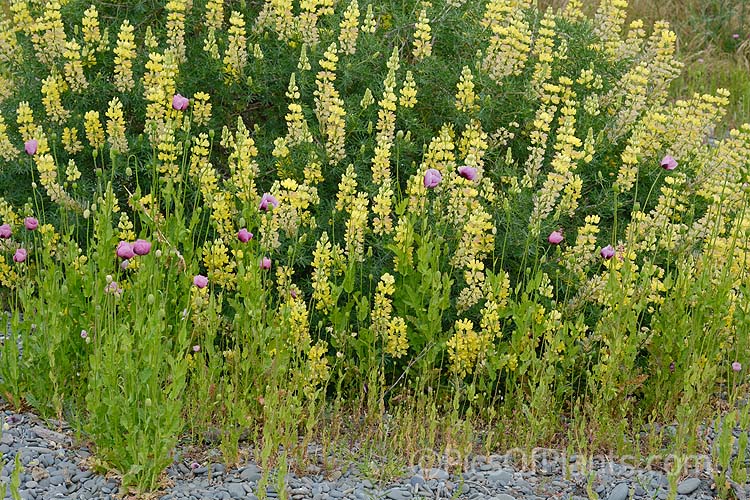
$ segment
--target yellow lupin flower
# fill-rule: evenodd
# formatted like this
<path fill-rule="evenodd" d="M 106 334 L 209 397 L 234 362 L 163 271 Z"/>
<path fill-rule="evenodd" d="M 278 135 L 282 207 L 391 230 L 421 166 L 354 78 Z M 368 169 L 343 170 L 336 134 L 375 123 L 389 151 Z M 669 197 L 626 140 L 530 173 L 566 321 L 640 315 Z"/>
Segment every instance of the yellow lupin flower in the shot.
<path fill-rule="evenodd" d="M 79 152 L 83 149 L 83 145 L 78 138 L 78 132 L 77 128 L 73 127 L 65 127 L 63 130 L 61 139 L 63 147 L 68 154 L 73 155 Z"/>
<path fill-rule="evenodd" d="M 121 154 L 127 153 L 128 149 L 128 142 L 125 133 L 125 122 L 123 112 L 123 106 L 118 97 L 114 97 L 109 103 L 106 115 L 108 119 L 106 124 L 109 145 L 111 150 Z"/>
<path fill-rule="evenodd" d="M 474 331 L 474 326 L 471 320 L 466 319 L 456 320 L 454 327 L 455 334 L 450 338 L 446 344 L 451 365 L 451 370 L 459 377 L 464 377 L 473 373 L 481 355 L 485 353 L 490 344 L 489 339 L 481 335 Z"/>
<path fill-rule="evenodd" d="M 185 62 L 185 15 L 188 7 L 187 0 L 169 0 L 166 5 L 167 17 L 166 29 L 167 31 L 167 42 L 168 50 L 172 52 L 178 62 Z"/>
<path fill-rule="evenodd" d="M 8 162 L 18 157 L 18 151 L 13 145 L 7 133 L 7 126 L 4 117 L 0 113 L 0 157 L 1 157 Z"/>
<path fill-rule="evenodd" d="M 135 42 L 133 33 L 134 29 L 127 19 L 123 21 L 119 31 L 117 44 L 113 51 L 115 56 L 114 59 L 114 83 L 118 91 L 125 92 L 132 90 L 135 84 L 133 77 L 132 64 L 137 54 Z"/>
<path fill-rule="evenodd" d="M 83 71 L 83 65 L 81 59 L 81 46 L 73 40 L 66 42 L 63 54 L 66 61 L 64 67 L 65 80 L 72 92 L 80 92 L 89 86 Z"/>
<path fill-rule="evenodd" d="M 236 11 L 232 11 L 229 20 L 228 45 L 223 58 L 225 78 L 228 83 L 239 82 L 242 80 L 242 75 L 247 62 L 248 55 L 245 28 L 245 21 L 243 15 Z"/>
<path fill-rule="evenodd" d="M 341 53 L 352 55 L 356 52 L 357 39 L 359 31 L 359 19 L 360 13 L 357 0 L 352 0 L 347 8 L 344 12 L 343 18 L 339 27 L 339 40 Z"/>
<path fill-rule="evenodd" d="M 407 336 L 407 326 L 405 320 L 400 317 L 393 317 L 388 325 L 387 339 L 386 341 L 385 352 L 395 358 L 400 358 L 407 354 L 409 346 Z"/>
<path fill-rule="evenodd" d="M 330 369 L 328 365 L 328 360 L 326 356 L 328 345 L 325 341 L 319 340 L 308 352 L 308 381 L 305 389 L 305 393 L 308 398 L 312 398 L 317 387 L 327 381 L 330 375 Z"/>
<path fill-rule="evenodd" d="M 94 150 L 98 150 L 104 146 L 105 142 L 105 135 L 99 117 L 99 112 L 95 111 L 88 111 L 84 116 L 84 126 L 87 139 L 93 151 Z"/>
<path fill-rule="evenodd" d="M 212 110 L 212 105 L 209 101 L 210 97 L 209 94 L 202 92 L 196 92 L 194 96 L 193 105 L 193 111 L 192 118 L 197 125 L 204 126 L 208 124 L 211 118 Z"/>
<path fill-rule="evenodd" d="M 457 90 L 455 106 L 460 112 L 470 113 L 478 110 L 479 106 L 476 102 L 476 97 L 474 90 L 473 76 L 469 67 L 468 66 L 464 66 L 461 73 L 460 80 L 457 85 Z"/>
<path fill-rule="evenodd" d="M 407 70 L 403 85 L 400 90 L 399 103 L 403 108 L 413 108 L 417 101 L 416 97 L 417 93 L 416 84 L 413 77 L 412 71 Z"/>
<path fill-rule="evenodd" d="M 49 118 L 54 122 L 58 124 L 64 123 L 70 116 L 70 111 L 66 110 L 63 106 L 61 98 L 62 93 L 68 90 L 68 86 L 62 77 L 52 72 L 47 78 L 42 81 L 42 86 L 41 90 L 43 95 L 42 102 Z"/>
<path fill-rule="evenodd" d="M 422 4 L 422 8 L 419 13 L 418 20 L 415 25 L 416 30 L 414 36 L 412 53 L 417 60 L 421 60 L 432 55 L 432 45 L 430 20 L 427 15 L 427 8 L 431 7 L 431 3 L 423 1 Z"/>

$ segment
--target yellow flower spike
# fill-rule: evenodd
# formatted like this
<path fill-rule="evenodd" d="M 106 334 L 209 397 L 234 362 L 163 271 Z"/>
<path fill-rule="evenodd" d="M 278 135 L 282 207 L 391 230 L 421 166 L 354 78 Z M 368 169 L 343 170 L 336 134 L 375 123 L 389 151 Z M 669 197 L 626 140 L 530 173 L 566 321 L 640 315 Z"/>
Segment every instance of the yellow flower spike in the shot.
<path fill-rule="evenodd" d="M 137 55 L 135 41 L 133 31 L 135 30 L 126 18 L 123 22 L 119 30 L 117 44 L 113 51 L 114 55 L 114 83 L 118 91 L 125 92 L 132 90 L 135 84 L 132 69 L 133 61 Z"/>
<path fill-rule="evenodd" d="M 416 30 L 414 34 L 413 47 L 412 52 L 414 56 L 418 61 L 430 56 L 432 53 L 432 39 L 430 21 L 426 9 L 431 5 L 427 2 L 422 2 L 423 8 L 419 11 L 418 19 L 415 25 Z"/>
<path fill-rule="evenodd" d="M 4 117 L 0 113 L 0 156 L 6 161 L 10 161 L 18 157 L 18 151 L 13 145 L 7 133 L 7 126 Z"/>
<path fill-rule="evenodd" d="M 223 58 L 225 78 L 226 83 L 235 83 L 241 81 L 244 69 L 247 63 L 247 46 L 245 28 L 245 21 L 243 15 L 236 11 L 232 11 L 229 19 L 228 40 L 228 45 Z"/>
<path fill-rule="evenodd" d="M 128 142 L 125 134 L 126 130 L 122 104 L 118 98 L 114 97 L 109 103 L 106 115 L 108 119 L 106 124 L 108 140 L 111 150 L 124 155 L 128 150 Z"/>
<path fill-rule="evenodd" d="M 339 35 L 338 39 L 341 47 L 339 52 L 350 55 L 355 54 L 356 50 L 357 40 L 359 32 L 359 19 L 360 13 L 357 0 L 352 0 L 345 11 L 339 27 Z"/>

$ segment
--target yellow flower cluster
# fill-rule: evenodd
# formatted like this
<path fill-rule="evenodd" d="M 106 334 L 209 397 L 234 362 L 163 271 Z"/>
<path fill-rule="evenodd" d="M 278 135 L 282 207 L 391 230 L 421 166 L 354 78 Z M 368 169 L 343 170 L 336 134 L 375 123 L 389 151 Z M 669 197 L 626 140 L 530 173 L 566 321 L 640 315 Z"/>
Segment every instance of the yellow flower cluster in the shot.
<path fill-rule="evenodd" d="M 536 197 L 529 224 L 530 231 L 534 235 L 538 235 L 541 229 L 541 224 L 552 211 L 558 198 L 562 196 L 558 209 L 557 219 L 561 213 L 572 217 L 577 209 L 582 187 L 582 179 L 575 171 L 579 160 L 583 159 L 586 154 L 582 148 L 583 142 L 575 135 L 576 125 L 577 102 L 575 94 L 571 89 L 573 81 L 565 77 L 560 77 L 559 83 L 563 89 L 561 97 L 562 103 L 558 125 L 556 141 L 554 145 L 555 154 L 551 162 L 553 169 L 548 175 L 541 189 Z"/>
<path fill-rule="evenodd" d="M 133 61 L 137 55 L 134 37 L 134 29 L 127 19 L 122 22 L 118 36 L 117 44 L 113 51 L 114 55 L 114 84 L 118 91 L 125 92 L 132 90 L 135 84 L 132 71 Z"/>
<path fill-rule="evenodd" d="M 18 105 L 16 113 L 17 117 L 16 120 L 18 127 L 18 131 L 24 141 L 27 141 L 33 138 L 37 131 L 37 127 L 34 122 L 33 112 L 30 107 L 28 101 L 21 101 Z"/>
<path fill-rule="evenodd" d="M 427 15 L 427 8 L 432 7 L 430 2 L 422 1 L 422 7 L 419 13 L 418 20 L 415 25 L 416 30 L 414 36 L 412 52 L 416 60 L 421 60 L 432 55 L 432 44 L 430 20 Z"/>
<path fill-rule="evenodd" d="M 320 340 L 308 350 L 308 379 L 305 389 L 305 393 L 308 398 L 313 398 L 316 388 L 327 381 L 330 375 L 330 369 L 326 355 L 328 348 L 327 342 Z"/>
<path fill-rule="evenodd" d="M 627 16 L 627 0 L 602 0 L 599 5 L 594 18 L 594 33 L 600 42 L 592 47 L 598 50 L 602 50 L 610 59 L 615 60 L 619 53 L 623 42 L 620 36 L 622 29 Z"/>
<path fill-rule="evenodd" d="M 521 182 L 522 186 L 533 189 L 536 185 L 543 161 L 545 157 L 547 148 L 547 143 L 552 123 L 561 100 L 562 86 L 547 83 L 542 85 L 542 90 L 540 98 L 541 102 L 540 106 L 537 110 L 533 122 L 533 129 L 530 134 L 529 155 L 524 165 L 524 175 Z"/>
<path fill-rule="evenodd" d="M 225 78 L 226 83 L 237 83 L 241 82 L 244 69 L 247 63 L 247 45 L 245 29 L 245 21 L 243 15 L 236 11 L 232 11 L 229 19 L 228 40 L 228 45 L 223 58 Z"/>
<path fill-rule="evenodd" d="M 96 63 L 96 52 L 102 52 L 107 50 L 108 42 L 106 32 L 102 33 L 99 22 L 98 12 L 95 6 L 91 5 L 84 13 L 82 20 L 82 29 L 84 45 L 82 51 L 82 58 L 86 66 L 94 66 Z"/>
<path fill-rule="evenodd" d="M 156 145 L 158 163 L 158 170 L 162 177 L 161 177 L 165 184 L 172 184 L 181 182 L 180 166 L 178 162 L 181 151 L 180 145 L 177 143 L 173 129 L 168 123 L 163 126 L 158 127 Z"/>
<path fill-rule="evenodd" d="M 64 69 L 65 81 L 72 92 L 80 92 L 88 87 L 88 82 L 84 74 L 81 56 L 81 47 L 76 41 L 72 40 L 66 42 L 63 54 L 65 60 Z"/>
<path fill-rule="evenodd" d="M 508 76 L 521 74 L 526 64 L 531 47 L 532 35 L 530 28 L 524 17 L 524 9 L 529 7 L 528 1 L 510 2 L 499 0 L 489 0 L 482 21 L 483 27 L 489 27 L 492 33 L 489 45 L 482 63 L 482 67 L 496 83 L 501 84 L 503 79 Z"/>
<path fill-rule="evenodd" d="M 311 339 L 309 333 L 309 314 L 304 299 L 301 297 L 294 298 L 289 296 L 284 304 L 285 314 L 288 323 L 287 326 L 290 337 L 291 347 L 297 352 L 307 350 L 310 345 Z"/>
<path fill-rule="evenodd" d="M 350 214 L 346 224 L 345 242 L 347 256 L 354 261 L 363 262 L 364 258 L 365 249 L 364 245 L 368 219 L 368 208 L 369 200 L 366 193 L 358 193 L 353 202 L 349 208 Z"/>
<path fill-rule="evenodd" d="M 209 54 L 214 60 L 219 60 L 220 56 L 216 39 L 216 33 L 221 31 L 223 27 L 223 19 L 224 15 L 223 8 L 223 1 L 219 0 L 208 0 L 206 4 L 206 8 L 204 20 L 207 30 L 206 37 L 204 41 L 203 50 Z"/>
<path fill-rule="evenodd" d="M 574 245 L 567 247 L 563 255 L 563 265 L 569 272 L 579 279 L 583 279 L 586 269 L 596 258 L 596 252 L 597 236 L 599 232 L 599 227 L 600 217 L 597 215 L 587 215 L 584 224 L 578 231 Z"/>
<path fill-rule="evenodd" d="M 199 190 L 205 201 L 210 204 L 213 200 L 215 194 L 218 189 L 218 177 L 209 159 L 210 143 L 208 134 L 202 132 L 192 140 L 191 153 L 189 168 L 189 177 L 199 186 Z"/>
<path fill-rule="evenodd" d="M 237 130 L 233 136 L 225 126 L 222 132 L 221 146 L 231 150 L 228 160 L 228 164 L 231 176 L 229 183 L 233 188 L 238 199 L 247 203 L 257 198 L 255 180 L 259 172 L 259 167 L 255 159 L 258 153 L 257 147 L 241 117 L 237 118 Z"/>
<path fill-rule="evenodd" d="M 209 101 L 210 99 L 210 95 L 204 92 L 196 92 L 193 101 L 193 112 L 192 117 L 195 123 L 200 126 L 204 126 L 208 124 L 211 118 L 212 112 L 212 105 Z"/>
<path fill-rule="evenodd" d="M 333 249 L 328 236 L 325 231 L 319 239 L 314 250 L 312 264 L 313 268 L 312 279 L 312 285 L 313 293 L 312 298 L 315 302 L 317 310 L 326 312 L 330 312 L 334 305 L 332 294 L 332 285 L 329 276 L 332 271 L 334 263 L 334 252 L 339 248 Z"/>
<path fill-rule="evenodd" d="M 398 359 L 407 354 L 409 345 L 407 335 L 407 326 L 405 320 L 400 317 L 393 317 L 388 324 L 387 336 L 385 348 L 385 352 L 393 357 Z"/>
<path fill-rule="evenodd" d="M 359 31 L 359 19 L 360 13 L 357 0 L 352 0 L 347 8 L 344 12 L 343 18 L 339 27 L 340 32 L 338 39 L 341 47 L 340 48 L 341 53 L 352 55 L 356 53 L 356 48 Z"/>
<path fill-rule="evenodd" d="M 466 319 L 460 319 L 455 322 L 453 335 L 446 344 L 451 365 L 451 370 L 459 377 L 464 377 L 473 373 L 477 365 L 481 358 L 487 350 L 491 342 L 484 334 L 478 334 L 474 329 L 473 321 Z"/>
<path fill-rule="evenodd" d="M 53 72 L 46 78 L 42 82 L 41 91 L 43 95 L 42 102 L 45 108 L 47 116 L 54 122 L 61 125 L 70 117 L 70 111 L 66 110 L 63 106 L 61 98 L 62 93 L 68 90 L 68 86 L 64 79 L 59 75 Z"/>
<path fill-rule="evenodd" d="M 106 124 L 109 145 L 111 150 L 121 154 L 126 154 L 128 150 L 128 142 L 125 134 L 126 130 L 122 104 L 118 98 L 114 97 L 109 103 L 106 115 L 108 119 Z"/>
<path fill-rule="evenodd" d="M 321 132 L 325 139 L 325 146 L 329 164 L 334 165 L 345 158 L 346 154 L 344 147 L 345 141 L 345 121 L 346 113 L 343 106 L 344 102 L 339 95 L 333 84 L 336 77 L 336 67 L 338 60 L 336 43 L 332 43 L 324 53 L 323 57 L 319 62 L 321 69 L 316 75 L 315 106 L 315 113 L 319 121 Z"/>
<path fill-rule="evenodd" d="M 171 107 L 171 99 L 175 92 L 178 68 L 173 54 L 168 51 L 163 54 L 156 52 L 149 52 L 148 59 L 145 65 L 146 71 L 143 78 L 144 96 L 147 102 L 146 111 L 146 131 L 152 141 L 156 139 L 160 132 L 158 128 L 164 122 Z"/>
<path fill-rule="evenodd" d="M 0 155 L 4 160 L 9 162 L 14 159 L 18 157 L 18 152 L 11 142 L 7 132 L 7 126 L 4 117 L 0 113 Z"/>
<path fill-rule="evenodd" d="M 533 47 L 532 53 L 537 59 L 531 81 L 531 86 L 539 96 L 541 94 L 541 85 L 550 79 L 552 75 L 552 64 L 554 61 L 554 49 L 556 34 L 555 30 L 556 24 L 552 10 L 550 9 L 545 12 L 544 18 L 540 21 L 540 26 Z"/>
<path fill-rule="evenodd" d="M 72 209 L 78 208 L 77 204 L 63 189 L 57 182 L 57 168 L 54 158 L 51 154 L 45 152 L 50 150 L 46 143 L 46 138 L 40 138 L 38 150 L 34 158 L 39 176 L 40 183 L 45 190 L 47 194 L 53 202 Z"/>
<path fill-rule="evenodd" d="M 34 47 L 37 58 L 41 63 L 51 67 L 55 61 L 62 56 L 65 49 L 66 36 L 64 31 L 64 27 L 60 10 L 62 5 L 57 1 L 46 2 L 43 14 L 31 27 L 31 40 Z"/>
<path fill-rule="evenodd" d="M 397 98 L 395 94 L 396 72 L 400 68 L 397 48 L 394 49 L 387 63 L 388 73 L 384 81 L 384 89 L 382 99 L 378 102 L 379 106 L 375 149 L 371 167 L 373 184 L 381 187 L 385 186 L 385 190 L 389 189 L 391 181 L 390 165 L 391 151 L 395 130 L 395 115 Z M 390 198 L 382 197 L 378 200 L 381 205 L 375 204 L 381 219 L 384 223 L 379 224 L 376 233 L 384 232 L 389 227 L 391 204 Z"/>
<path fill-rule="evenodd" d="M 99 112 L 91 110 L 85 113 L 84 118 L 84 127 L 87 139 L 93 151 L 94 150 L 98 150 L 104 146 L 105 142 L 105 135 L 99 117 Z"/>
<path fill-rule="evenodd" d="M 136 234 L 134 230 L 134 226 L 132 222 L 126 212 L 119 212 L 118 231 L 118 239 L 126 241 L 134 241 L 136 238 Z"/>
<path fill-rule="evenodd" d="M 70 155 L 75 155 L 83 149 L 83 145 L 78 138 L 78 129 L 74 127 L 65 127 L 63 130 L 61 140 L 64 148 L 66 152 Z"/>
<path fill-rule="evenodd" d="M 188 0 L 170 0 L 166 3 L 167 19 L 166 27 L 167 33 L 167 42 L 168 50 L 172 52 L 178 62 L 185 62 L 185 16 L 188 9 Z"/>
<path fill-rule="evenodd" d="M 468 66 L 464 66 L 461 73 L 459 82 L 457 85 L 457 90 L 455 106 L 460 112 L 471 113 L 476 111 L 480 108 L 476 101 L 477 98 L 474 92 L 473 74 Z"/>
<path fill-rule="evenodd" d="M 19 278 L 18 274 L 15 269 L 10 266 L 5 260 L 5 256 L 0 254 L 0 284 L 10 290 L 14 290 L 19 283 Z"/>
<path fill-rule="evenodd" d="M 81 173 L 77 166 L 75 159 L 69 159 L 65 174 L 66 176 L 66 187 L 67 184 L 76 182 L 81 177 Z"/>
<path fill-rule="evenodd" d="M 288 106 L 288 112 L 285 116 L 288 131 L 286 136 L 286 140 L 289 146 L 293 146 L 304 143 L 310 143 L 314 141 L 310 132 L 302 110 L 302 106 L 297 102 L 300 98 L 299 88 L 296 83 L 296 73 L 292 73 L 287 91 L 286 96 L 291 101 Z"/>
<path fill-rule="evenodd" d="M 371 34 L 374 34 L 376 30 L 376 23 L 373 11 L 372 4 L 368 4 L 366 14 L 363 20 L 362 29 L 363 32 Z"/>
<path fill-rule="evenodd" d="M 417 93 L 416 84 L 411 70 L 407 70 L 404 81 L 399 93 L 399 105 L 405 108 L 413 108 L 417 101 L 416 97 Z"/>
<path fill-rule="evenodd" d="M 203 245 L 203 263 L 207 270 L 209 281 L 230 290 L 234 288 L 236 278 L 234 272 L 236 265 L 234 261 L 230 259 L 228 250 L 223 240 L 220 237 L 212 242 L 208 241 Z"/>
<path fill-rule="evenodd" d="M 636 57 L 639 53 L 641 51 L 646 34 L 644 28 L 643 29 L 644 24 L 642 20 L 638 19 L 630 23 L 626 39 L 621 45 L 618 52 L 618 60 L 630 59 Z"/>

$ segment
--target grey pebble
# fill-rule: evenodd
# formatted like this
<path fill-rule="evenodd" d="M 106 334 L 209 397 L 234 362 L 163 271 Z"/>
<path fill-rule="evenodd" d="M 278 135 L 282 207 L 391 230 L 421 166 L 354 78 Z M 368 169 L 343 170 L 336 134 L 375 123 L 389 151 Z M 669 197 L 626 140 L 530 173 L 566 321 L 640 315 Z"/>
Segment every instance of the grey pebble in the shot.
<path fill-rule="evenodd" d="M 679 483 L 677 489 L 677 493 L 684 495 L 688 495 L 692 493 L 698 489 L 701 484 L 701 480 L 698 478 L 688 478 Z"/>
<path fill-rule="evenodd" d="M 504 486 L 508 485 L 513 479 L 513 475 L 509 472 L 504 470 L 501 470 L 490 473 L 487 477 L 488 481 L 496 482 Z"/>
<path fill-rule="evenodd" d="M 628 483 L 622 482 L 614 487 L 608 496 L 608 500 L 627 500 L 629 493 L 629 488 Z"/>
<path fill-rule="evenodd" d="M 243 469 L 240 473 L 240 477 L 245 481 L 252 482 L 257 482 L 262 476 L 260 468 L 254 464 L 250 464 Z"/>

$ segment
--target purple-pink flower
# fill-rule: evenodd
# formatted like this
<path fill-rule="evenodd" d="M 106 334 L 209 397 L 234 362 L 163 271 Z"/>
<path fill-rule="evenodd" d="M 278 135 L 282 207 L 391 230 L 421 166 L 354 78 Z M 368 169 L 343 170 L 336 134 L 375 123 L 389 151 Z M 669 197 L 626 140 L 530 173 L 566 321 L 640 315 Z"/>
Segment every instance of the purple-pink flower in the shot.
<path fill-rule="evenodd" d="M 13 261 L 17 263 L 21 263 L 25 261 L 27 258 L 28 254 L 27 250 L 23 248 L 18 248 L 20 249 L 17 249 L 13 257 Z"/>
<path fill-rule="evenodd" d="M 608 260 L 615 256 L 615 249 L 611 246 L 613 245 L 608 245 L 600 250 L 600 256 L 606 260 Z"/>
<path fill-rule="evenodd" d="M 732 38 L 736 40 L 740 38 L 740 35 L 738 33 L 734 33 L 733 35 L 732 33 Z"/>
<path fill-rule="evenodd" d="M 265 256 L 261 259 L 260 265 L 261 269 L 267 270 L 271 268 L 271 260 L 269 257 Z"/>
<path fill-rule="evenodd" d="M 198 352 L 200 351 L 200 345 L 194 345 L 192 348 L 193 351 L 197 353 Z"/>
<path fill-rule="evenodd" d="M 35 155 L 38 149 L 38 141 L 35 139 L 30 139 L 24 143 L 24 148 L 26 153 L 31 156 Z"/>
<path fill-rule="evenodd" d="M 150 252 L 151 248 L 151 243 L 147 241 L 142 239 L 138 239 L 133 243 L 132 247 L 135 254 L 140 255 L 146 255 Z"/>
<path fill-rule="evenodd" d="M 86 339 L 88 336 L 88 332 L 84 329 L 82 329 L 80 334 L 81 338 Z"/>
<path fill-rule="evenodd" d="M 174 94 L 172 101 L 172 108 L 179 111 L 183 111 L 187 109 L 189 105 L 189 99 L 184 97 L 179 94 Z"/>
<path fill-rule="evenodd" d="M 442 180 L 442 176 L 440 172 L 436 169 L 430 168 L 425 172 L 423 181 L 426 188 L 431 189 L 437 186 Z"/>
<path fill-rule="evenodd" d="M 278 200 L 274 196 L 269 193 L 264 193 L 261 199 L 259 207 L 260 211 L 266 211 L 269 209 L 269 205 L 273 207 L 273 208 L 277 208 L 279 204 Z"/>
<path fill-rule="evenodd" d="M 205 288 L 208 284 L 208 279 L 206 276 L 202 275 L 195 275 L 193 279 L 193 283 L 195 287 L 202 288 L 200 289 Z"/>
<path fill-rule="evenodd" d="M 11 228 L 9 224 L 2 224 L 4 225 L 0 225 L 0 238 L 5 239 L 6 239 L 10 238 L 12 233 Z"/>
<path fill-rule="evenodd" d="M 130 259 L 134 257 L 135 253 L 133 247 L 133 245 L 128 242 L 124 241 L 120 241 L 116 249 L 116 254 L 119 258 L 126 259 Z"/>
<path fill-rule="evenodd" d="M 564 238 L 562 233 L 558 230 L 551 232 L 548 238 L 548 242 L 551 244 L 556 245 L 562 242 Z"/>
<path fill-rule="evenodd" d="M 478 173 L 477 168 L 465 165 L 458 168 L 458 172 L 460 176 L 471 181 L 475 180 Z"/>
<path fill-rule="evenodd" d="M 38 228 L 38 221 L 36 218 L 32 217 L 26 217 L 24 220 L 24 225 L 27 230 L 32 231 Z"/>
<path fill-rule="evenodd" d="M 237 238 L 243 243 L 247 243 L 249 240 L 253 238 L 253 233 L 249 232 L 246 228 L 241 228 L 237 234 Z"/>
<path fill-rule="evenodd" d="M 742 367 L 741 363 L 737 361 L 734 361 L 731 366 L 732 366 L 733 371 L 737 372 L 741 371 Z"/>
<path fill-rule="evenodd" d="M 675 371 L 675 365 L 674 361 L 672 361 L 669 366 L 670 373 Z"/>
<path fill-rule="evenodd" d="M 672 156 L 668 155 L 667 155 L 661 160 L 660 164 L 662 168 L 669 171 L 673 170 L 677 167 L 678 163 L 677 162 Z"/>

